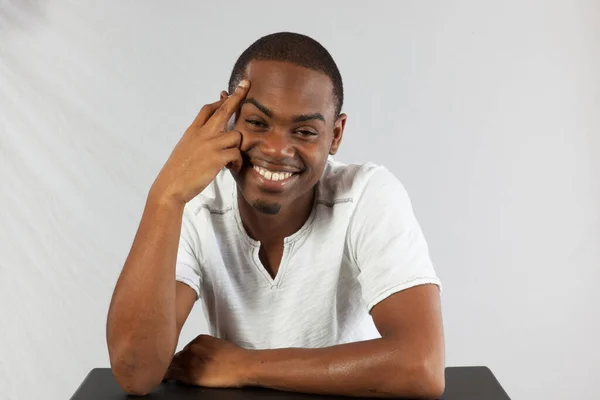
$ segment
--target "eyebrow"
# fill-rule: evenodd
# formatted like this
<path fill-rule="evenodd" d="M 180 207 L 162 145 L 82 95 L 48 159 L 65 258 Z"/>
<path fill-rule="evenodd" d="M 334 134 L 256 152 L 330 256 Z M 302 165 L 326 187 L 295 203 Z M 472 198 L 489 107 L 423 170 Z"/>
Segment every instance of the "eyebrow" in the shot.
<path fill-rule="evenodd" d="M 304 114 L 292 117 L 292 122 L 303 122 L 311 120 L 320 120 L 326 123 L 325 119 L 321 113 L 313 113 L 309 114 Z M 247 104 L 252 104 L 257 108 L 264 114 L 270 118 L 273 118 L 273 114 L 271 110 L 253 98 L 247 98 L 243 100 L 242 105 Z"/>

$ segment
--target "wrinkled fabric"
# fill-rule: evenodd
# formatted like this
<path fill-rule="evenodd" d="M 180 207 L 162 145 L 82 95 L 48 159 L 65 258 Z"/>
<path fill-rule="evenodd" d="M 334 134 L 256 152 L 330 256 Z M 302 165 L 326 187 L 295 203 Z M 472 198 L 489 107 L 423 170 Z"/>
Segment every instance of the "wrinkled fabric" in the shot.
<path fill-rule="evenodd" d="M 109 367 L 104 332 L 110 297 L 138 225 L 148 189 L 172 149 L 202 105 L 217 100 L 238 55 L 257 37 L 283 29 L 306 33 L 322 42 L 337 62 L 343 77 L 348 121 L 338 159 L 345 162 L 373 162 L 387 166 L 406 186 L 444 288 L 443 304 L 447 365 L 489 365 L 513 399 L 593 398 L 597 395 L 600 325 L 598 316 L 600 269 L 600 113 L 598 99 L 600 91 L 600 3 L 592 0 L 555 0 L 546 2 L 453 0 L 436 2 L 410 1 L 369 2 L 305 0 L 291 9 L 282 2 L 257 0 L 224 2 L 140 0 L 135 1 L 0 0 L 0 400 L 68 399 L 92 367 Z M 197 305 L 183 329 L 180 347 L 208 328 Z"/>
<path fill-rule="evenodd" d="M 297 348 L 318 348 L 373 339 L 381 337 L 370 314 L 373 307 L 395 293 L 423 284 L 441 285 L 430 259 L 427 243 L 413 211 L 409 196 L 400 181 L 384 167 L 371 163 L 346 165 L 330 158 L 318 183 L 311 213 L 301 228 L 283 240 L 282 256 L 274 278 L 265 268 L 259 256 L 261 243 L 248 235 L 241 218 L 238 203 L 238 189 L 229 170 L 223 169 L 209 187 L 185 205 L 176 266 L 176 279 L 195 290 L 205 310 L 211 334 L 250 349 Z"/>

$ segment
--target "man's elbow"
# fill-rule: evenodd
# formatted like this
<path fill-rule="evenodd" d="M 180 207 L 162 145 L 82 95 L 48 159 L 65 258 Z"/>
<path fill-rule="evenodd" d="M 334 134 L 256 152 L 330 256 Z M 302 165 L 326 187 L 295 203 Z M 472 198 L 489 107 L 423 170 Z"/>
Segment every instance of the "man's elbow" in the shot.
<path fill-rule="evenodd" d="M 437 363 L 429 362 L 429 360 L 421 360 L 408 368 L 404 365 L 400 367 L 395 367 L 395 378 L 390 379 L 391 387 L 386 390 L 386 392 L 396 397 L 407 397 L 419 399 L 437 399 L 441 397 L 445 390 L 445 382 L 444 367 Z"/>
<path fill-rule="evenodd" d="M 133 367 L 119 363 L 111 363 L 111 368 L 116 381 L 125 392 L 130 395 L 146 395 L 153 391 L 162 381 L 163 376 L 151 370 Z"/>
<path fill-rule="evenodd" d="M 437 399 L 441 397 L 445 390 L 445 373 L 443 365 L 436 362 L 431 362 L 428 360 L 424 360 L 415 366 L 414 370 L 411 375 L 413 376 L 412 383 L 413 389 L 417 397 L 423 399 Z"/>
<path fill-rule="evenodd" d="M 134 395 L 146 395 L 153 391 L 162 382 L 166 369 L 156 363 L 148 362 L 148 360 L 137 359 L 129 354 L 125 354 L 116 355 L 111 354 L 110 360 L 112 373 L 116 381 L 127 394 Z"/>

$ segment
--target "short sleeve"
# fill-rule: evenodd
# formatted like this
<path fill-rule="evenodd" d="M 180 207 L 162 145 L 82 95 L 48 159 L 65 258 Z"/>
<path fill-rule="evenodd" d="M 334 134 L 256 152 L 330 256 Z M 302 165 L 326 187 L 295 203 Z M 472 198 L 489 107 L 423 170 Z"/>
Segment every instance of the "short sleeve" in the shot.
<path fill-rule="evenodd" d="M 201 274 L 199 256 L 200 244 L 198 232 L 194 224 L 194 214 L 185 206 L 182 221 L 182 225 L 177 255 L 176 268 L 176 280 L 190 286 L 196 293 L 198 299 L 200 296 L 201 278 Z"/>
<path fill-rule="evenodd" d="M 435 284 L 441 288 L 440 282 L 435 272 L 429 255 L 428 248 L 420 226 L 415 218 L 410 200 L 406 191 L 398 179 L 384 167 L 378 166 L 366 184 L 362 193 L 358 199 L 348 230 L 347 242 L 350 259 L 355 262 L 359 270 L 358 279 L 369 311 L 378 303 L 394 293 L 422 284 Z"/>

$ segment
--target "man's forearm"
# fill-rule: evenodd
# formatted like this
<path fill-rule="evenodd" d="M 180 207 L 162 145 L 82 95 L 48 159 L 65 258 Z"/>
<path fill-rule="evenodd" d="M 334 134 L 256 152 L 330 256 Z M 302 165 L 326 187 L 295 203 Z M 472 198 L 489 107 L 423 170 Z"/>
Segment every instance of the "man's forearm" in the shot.
<path fill-rule="evenodd" d="M 116 286 L 110 306 L 107 324 L 107 340 L 112 370 L 120 384 L 131 393 L 144 392 L 159 384 L 170 362 L 177 343 L 176 330 L 176 292 L 175 269 L 177 250 L 182 220 L 183 206 L 162 202 L 149 196 L 135 239 Z"/>
<path fill-rule="evenodd" d="M 384 338 L 317 349 L 296 349 L 257 350 L 248 352 L 249 362 L 246 379 L 249 385 L 268 387 L 281 390 L 355 396 L 382 397 L 406 397 L 434 399 L 440 396 L 444 389 L 444 373 L 443 358 L 434 354 L 430 357 L 415 355 L 414 349 L 403 348 L 398 340 Z"/>

